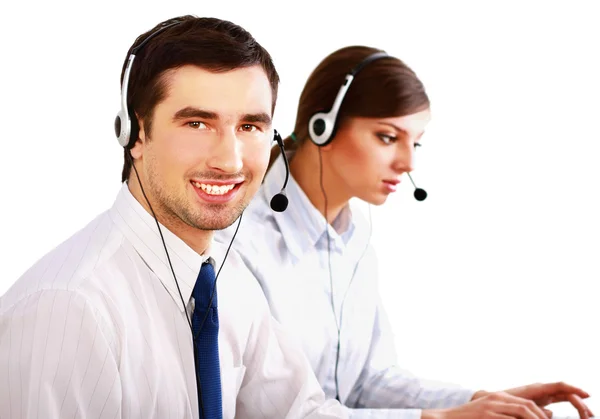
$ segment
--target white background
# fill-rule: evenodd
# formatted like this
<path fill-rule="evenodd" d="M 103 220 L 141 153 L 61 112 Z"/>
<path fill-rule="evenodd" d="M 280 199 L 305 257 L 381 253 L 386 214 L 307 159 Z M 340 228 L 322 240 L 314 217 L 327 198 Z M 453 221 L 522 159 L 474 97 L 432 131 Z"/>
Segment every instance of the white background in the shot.
<path fill-rule="evenodd" d="M 357 43 L 382 48 L 406 61 L 424 81 L 432 102 L 433 120 L 423 141 L 413 179 L 430 193 L 426 202 L 415 202 L 408 179 L 384 207 L 373 208 L 374 242 L 380 254 L 382 293 L 395 329 L 401 365 L 424 377 L 492 391 L 539 381 L 565 380 L 591 392 L 590 407 L 600 413 L 600 295 L 597 291 L 600 274 L 600 10 L 599 1 L 474 1 L 350 2 L 180 1 L 151 2 L 140 0 L 111 5 L 107 2 L 3 2 L 0 12 L 1 149 L 0 162 L 2 239 L 0 295 L 37 259 L 111 205 L 120 185 L 122 152 L 113 134 L 113 120 L 119 108 L 119 75 L 126 52 L 135 37 L 165 19 L 186 13 L 224 18 L 246 27 L 271 53 L 282 79 L 275 119 L 277 129 L 287 136 L 293 127 L 298 96 L 307 77 L 320 60 L 337 48 Z M 562 414 L 574 413 L 566 404 L 553 409 Z"/>

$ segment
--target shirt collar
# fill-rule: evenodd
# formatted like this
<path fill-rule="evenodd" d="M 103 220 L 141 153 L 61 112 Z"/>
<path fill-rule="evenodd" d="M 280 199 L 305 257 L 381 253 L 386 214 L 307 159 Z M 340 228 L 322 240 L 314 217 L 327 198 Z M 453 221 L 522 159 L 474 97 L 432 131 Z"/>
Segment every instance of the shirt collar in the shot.
<path fill-rule="evenodd" d="M 206 261 L 214 265 L 214 260 L 210 255 L 212 251 L 212 246 L 201 256 L 177 236 L 160 223 L 160 228 L 168 251 L 169 257 L 181 291 L 181 297 L 176 285 L 154 217 L 144 208 L 130 192 L 126 182 L 122 186 L 109 213 L 111 218 L 153 273 L 157 276 L 183 312 L 184 308 L 181 302 L 182 296 L 186 304 L 189 301 L 202 264 Z"/>
<path fill-rule="evenodd" d="M 311 249 L 327 240 L 326 227 L 329 232 L 332 249 L 343 249 L 353 236 L 356 228 L 352 210 L 347 204 L 333 222 L 333 227 L 325 222 L 323 215 L 311 202 L 290 173 L 286 190 L 289 204 L 286 210 L 281 213 L 274 213 L 274 217 L 288 248 L 299 259 L 307 250 Z M 275 194 L 279 193 L 285 179 L 285 164 L 283 157 L 279 155 L 264 178 L 262 189 L 264 199 L 269 202 Z M 294 151 L 287 150 L 286 155 L 290 161 L 293 157 Z"/>

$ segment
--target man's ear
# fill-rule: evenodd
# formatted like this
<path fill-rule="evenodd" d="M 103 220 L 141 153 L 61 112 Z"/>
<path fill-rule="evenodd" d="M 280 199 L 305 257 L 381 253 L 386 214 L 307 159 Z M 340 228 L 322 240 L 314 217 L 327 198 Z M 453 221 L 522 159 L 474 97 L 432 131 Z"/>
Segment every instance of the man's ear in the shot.
<path fill-rule="evenodd" d="M 131 149 L 131 154 L 134 159 L 139 159 L 142 157 L 145 144 L 146 144 L 146 135 L 144 127 L 144 122 L 136 113 L 136 117 L 138 122 L 138 137 L 134 145 Z"/>

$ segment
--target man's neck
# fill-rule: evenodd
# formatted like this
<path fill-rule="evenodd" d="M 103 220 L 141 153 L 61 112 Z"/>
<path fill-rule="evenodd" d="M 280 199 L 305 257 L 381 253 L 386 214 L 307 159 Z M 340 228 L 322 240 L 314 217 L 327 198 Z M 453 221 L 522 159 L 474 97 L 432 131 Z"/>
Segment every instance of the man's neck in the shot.
<path fill-rule="evenodd" d="M 152 210 L 140 188 L 137 178 L 126 182 L 130 192 L 133 196 L 152 217 L 157 219 L 159 223 L 179 238 L 198 254 L 203 256 L 209 250 L 214 234 L 213 230 L 200 230 L 189 225 L 180 220 L 177 216 L 166 211 L 151 198 L 146 190 L 146 195 L 151 202 Z"/>

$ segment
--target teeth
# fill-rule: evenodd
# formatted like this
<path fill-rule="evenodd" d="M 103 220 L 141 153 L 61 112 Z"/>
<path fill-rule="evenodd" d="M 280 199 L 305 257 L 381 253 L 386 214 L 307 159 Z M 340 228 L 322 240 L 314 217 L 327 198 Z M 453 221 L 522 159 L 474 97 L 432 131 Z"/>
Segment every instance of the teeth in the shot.
<path fill-rule="evenodd" d="M 222 186 L 217 185 L 203 184 L 204 183 L 192 182 L 196 187 L 211 195 L 222 195 L 227 193 L 232 190 L 235 186 L 234 184 L 226 185 L 220 185 Z"/>

